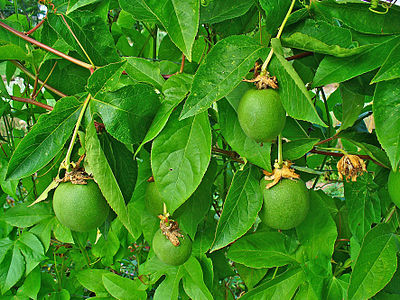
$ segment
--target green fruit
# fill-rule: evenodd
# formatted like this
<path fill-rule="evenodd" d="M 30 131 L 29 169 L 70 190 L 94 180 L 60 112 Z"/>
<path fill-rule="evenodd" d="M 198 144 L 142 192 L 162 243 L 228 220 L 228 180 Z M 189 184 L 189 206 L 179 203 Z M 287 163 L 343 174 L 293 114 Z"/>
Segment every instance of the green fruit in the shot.
<path fill-rule="evenodd" d="M 274 140 L 281 132 L 284 128 L 286 117 L 286 113 L 281 103 L 280 97 L 278 92 L 272 89 L 264 89 L 262 90 L 250 89 L 243 95 L 239 103 L 238 110 L 238 117 L 240 125 L 247 136 L 258 142 L 265 142 Z"/>
<path fill-rule="evenodd" d="M 269 181 L 262 179 L 260 183 L 263 193 L 263 207 L 259 214 L 262 221 L 271 228 L 286 230 L 297 226 L 304 220 L 308 213 L 309 209 L 309 193 L 303 181 L 299 180 L 282 179 L 279 183 L 269 189 L 265 188 Z"/>
<path fill-rule="evenodd" d="M 109 213 L 109 207 L 98 186 L 93 180 L 88 180 L 87 185 L 73 184 L 70 182 L 60 184 L 55 190 L 53 198 L 53 208 L 56 216 L 60 223 L 74 231 L 85 232 L 96 228 L 103 224 Z"/>
<path fill-rule="evenodd" d="M 170 265 L 177 266 L 182 264 L 188 260 L 191 254 L 192 250 L 192 242 L 190 238 L 187 234 L 183 233 L 183 237 L 179 237 L 180 245 L 178 246 L 174 246 L 161 231 L 160 228 L 155 234 L 153 240 L 152 246 L 156 255 L 160 260 L 166 264 Z"/>
<path fill-rule="evenodd" d="M 388 180 L 388 189 L 390 197 L 392 201 L 396 206 L 400 208 L 400 171 L 395 172 L 392 170 L 391 169 Z"/>
<path fill-rule="evenodd" d="M 147 185 L 145 193 L 145 204 L 146 208 L 152 215 L 157 216 L 163 213 L 163 205 L 164 201 L 163 200 L 155 182 L 151 182 L 147 184 Z"/>

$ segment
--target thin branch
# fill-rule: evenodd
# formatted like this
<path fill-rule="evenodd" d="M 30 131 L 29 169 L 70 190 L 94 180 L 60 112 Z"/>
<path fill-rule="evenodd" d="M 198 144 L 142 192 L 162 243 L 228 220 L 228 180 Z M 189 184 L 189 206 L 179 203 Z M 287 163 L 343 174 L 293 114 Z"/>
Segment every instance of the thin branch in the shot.
<path fill-rule="evenodd" d="M 93 68 L 92 65 L 86 63 L 77 59 L 67 55 L 53 48 L 25 35 L 25 34 L 21 32 L 16 30 L 13 28 L 2 22 L 0 22 L 0 26 L 10 32 L 26 41 L 35 45 L 58 56 L 59 56 L 71 62 L 89 70 Z"/>
<path fill-rule="evenodd" d="M 47 17 L 47 14 L 37 25 L 27 32 L 24 34 L 28 35 L 32 34 L 35 31 L 43 24 Z"/>
<path fill-rule="evenodd" d="M 313 146 L 317 146 L 331 141 L 337 138 L 338 138 L 339 131 L 338 133 L 337 131 L 337 133 L 329 138 L 328 138 L 324 140 L 320 141 Z"/>
<path fill-rule="evenodd" d="M 289 61 L 302 58 L 305 57 L 313 55 L 313 52 L 302 52 L 304 53 L 299 53 L 299 54 L 288 57 L 286 57 L 286 60 Z"/>
<path fill-rule="evenodd" d="M 235 152 L 217 148 L 216 147 L 212 147 L 212 151 L 213 153 L 222 154 L 229 157 L 233 160 L 239 163 L 244 164 L 245 162 L 239 158 L 241 156 Z"/>
<path fill-rule="evenodd" d="M 11 99 L 15 101 L 27 103 L 32 104 L 36 106 L 41 107 L 48 110 L 52 111 L 53 109 L 53 107 L 42 103 L 28 98 L 23 98 L 19 97 L 11 96 Z"/>
<path fill-rule="evenodd" d="M 56 61 L 53 66 L 48 75 L 44 81 L 41 85 L 39 89 L 37 90 L 36 94 L 32 94 L 31 98 L 34 99 L 35 99 L 45 85 L 53 72 L 58 62 Z"/>
<path fill-rule="evenodd" d="M 185 61 L 185 56 L 182 52 L 182 59 L 180 68 L 179 73 L 183 73 L 184 69 Z"/>
<path fill-rule="evenodd" d="M 32 79 L 35 79 L 35 75 L 34 75 L 20 63 L 18 61 L 12 60 L 11 61 L 11 62 L 28 76 Z M 42 84 L 45 88 L 51 91 L 57 95 L 61 97 L 65 97 L 69 96 L 56 89 L 43 82 L 43 81 L 39 79 L 38 82 L 38 83 Z"/>

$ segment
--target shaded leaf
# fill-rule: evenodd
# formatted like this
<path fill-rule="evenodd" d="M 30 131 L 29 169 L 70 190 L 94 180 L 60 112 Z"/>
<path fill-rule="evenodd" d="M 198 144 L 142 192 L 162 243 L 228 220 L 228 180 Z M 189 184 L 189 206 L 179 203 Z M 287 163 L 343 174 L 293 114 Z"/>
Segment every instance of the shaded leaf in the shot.
<path fill-rule="evenodd" d="M 81 102 L 74 97 L 65 97 L 58 101 L 51 113 L 41 115 L 36 123 L 22 141 L 18 145 L 11 158 L 8 167 L 6 179 L 18 179 L 26 177 L 37 171 L 49 163 L 63 147 L 66 142 L 71 135 L 81 109 Z"/>
<path fill-rule="evenodd" d="M 197 71 L 194 77 L 190 95 L 186 101 L 181 116 L 182 119 L 195 115 L 208 109 L 212 103 L 224 97 L 236 87 L 241 81 L 253 66 L 255 62 L 260 56 L 263 49 L 254 39 L 244 36 L 232 36 L 218 42 L 212 49 Z"/>
<path fill-rule="evenodd" d="M 125 70 L 129 77 L 136 81 L 140 82 L 149 83 L 161 91 L 161 89 L 165 81 L 161 75 L 159 66 L 155 63 L 145 59 L 137 57 L 127 57 L 127 63 L 125 67 Z"/>
<path fill-rule="evenodd" d="M 358 118 L 364 106 L 365 97 L 366 96 L 354 93 L 345 87 L 340 86 L 340 91 L 342 98 L 342 123 L 340 129 L 343 130 L 348 128 L 352 126 Z"/>
<path fill-rule="evenodd" d="M 280 26 L 286 15 L 290 5 L 290 2 L 285 0 L 260 0 L 259 2 L 266 15 L 265 25 L 267 32 L 271 34 L 275 34 L 279 26 Z"/>
<path fill-rule="evenodd" d="M 385 61 L 375 76 L 371 81 L 371 83 L 376 83 L 381 81 L 388 80 L 396 79 L 400 77 L 400 57 L 399 53 L 400 47 L 400 43 L 393 48 L 393 49 L 390 53 Z"/>
<path fill-rule="evenodd" d="M 205 23 L 212 24 L 221 22 L 225 20 L 232 19 L 244 15 L 250 8 L 253 4 L 252 1 L 233 0 L 228 2 L 226 1 L 209 1 L 208 6 L 202 6 L 200 12 L 200 19 L 201 23 Z"/>
<path fill-rule="evenodd" d="M 299 139 L 297 140 L 292 141 L 283 144 L 283 158 L 289 160 L 296 160 L 302 157 L 311 150 L 314 146 L 319 140 L 320 139 Z"/>
<path fill-rule="evenodd" d="M 112 273 L 102 274 L 102 279 L 104 286 L 111 295 L 116 298 L 121 300 L 140 299 L 146 299 L 147 295 L 145 291 L 146 287 L 139 279 L 130 280 L 132 279 L 122 277 Z"/>
<path fill-rule="evenodd" d="M 153 142 L 151 154 L 152 171 L 160 192 L 165 200 L 169 212 L 172 213 L 190 197 L 200 183 L 207 169 L 211 155 L 211 130 L 209 120 L 206 112 L 184 120 L 179 121 L 179 110 L 176 110 L 171 116 L 166 126 Z"/>
<path fill-rule="evenodd" d="M 218 223 L 213 244 L 212 251 L 214 251 L 224 247 L 239 238 L 247 232 L 256 220 L 257 215 L 261 208 L 263 200 L 262 192 L 259 185 L 259 171 L 256 167 L 248 166 L 242 171 L 237 171 L 233 179 L 225 200 L 222 213 Z"/>

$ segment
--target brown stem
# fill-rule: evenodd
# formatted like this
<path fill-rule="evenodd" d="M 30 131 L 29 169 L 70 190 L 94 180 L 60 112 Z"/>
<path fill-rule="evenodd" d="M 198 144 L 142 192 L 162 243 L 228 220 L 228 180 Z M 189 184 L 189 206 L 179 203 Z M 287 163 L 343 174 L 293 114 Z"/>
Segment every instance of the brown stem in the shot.
<path fill-rule="evenodd" d="M 31 94 L 31 98 L 34 99 L 35 99 L 36 96 L 33 96 L 36 94 L 38 83 L 38 75 L 39 77 L 38 71 L 36 71 L 34 83 L 34 87 L 32 92 Z"/>
<path fill-rule="evenodd" d="M 313 55 L 313 52 L 304 52 L 300 53 L 296 55 L 291 56 L 286 58 L 287 61 L 289 61 L 293 60 L 298 59 L 312 55 Z"/>
<path fill-rule="evenodd" d="M 28 76 L 32 79 L 35 79 L 35 75 L 29 72 L 29 70 L 25 68 L 22 64 L 17 61 L 11 60 L 11 62 Z M 51 91 L 57 95 L 61 97 L 65 97 L 69 96 L 56 89 L 43 82 L 43 81 L 39 79 L 38 82 L 44 86 L 47 89 Z"/>
<path fill-rule="evenodd" d="M 28 35 L 32 34 L 35 31 L 43 24 L 47 17 L 47 14 L 36 26 L 24 34 Z"/>
<path fill-rule="evenodd" d="M 217 148 L 216 147 L 212 147 L 212 152 L 215 153 L 222 154 L 229 157 L 235 161 L 240 163 L 242 164 L 246 163 L 238 157 L 241 157 L 235 152 Z"/>
<path fill-rule="evenodd" d="M 333 140 L 337 138 L 337 136 L 339 133 L 339 132 L 337 133 L 331 137 L 324 140 L 320 141 L 313 146 L 317 146 L 328 142 Z"/>
<path fill-rule="evenodd" d="M 23 98 L 19 97 L 11 96 L 11 99 L 15 101 L 27 103 L 32 104 L 36 106 L 41 107 L 48 110 L 52 111 L 53 109 L 53 107 L 42 103 L 28 98 Z"/>
<path fill-rule="evenodd" d="M 344 154 L 343 153 L 331 152 L 319 150 L 313 149 L 308 152 L 313 153 L 320 154 L 329 156 L 340 157 L 344 156 Z M 369 156 L 367 155 L 356 155 L 365 160 L 370 160 L 374 163 L 382 167 L 387 168 L 387 167 L 378 162 Z"/>
<path fill-rule="evenodd" d="M 86 63 L 77 59 L 67 55 L 53 48 L 25 35 L 25 34 L 21 32 L 16 30 L 13 28 L 2 22 L 0 22 L 0 26 L 10 32 L 26 41 L 35 45 L 58 56 L 59 56 L 71 62 L 89 70 L 92 69 L 92 65 Z"/>
<path fill-rule="evenodd" d="M 215 203 L 213 201 L 212 203 L 213 207 L 216 213 L 220 218 L 221 214 L 221 213 L 218 209 Z"/>
<path fill-rule="evenodd" d="M 182 59 L 180 68 L 179 73 L 183 73 L 185 62 L 185 56 L 186 55 L 182 54 Z"/>

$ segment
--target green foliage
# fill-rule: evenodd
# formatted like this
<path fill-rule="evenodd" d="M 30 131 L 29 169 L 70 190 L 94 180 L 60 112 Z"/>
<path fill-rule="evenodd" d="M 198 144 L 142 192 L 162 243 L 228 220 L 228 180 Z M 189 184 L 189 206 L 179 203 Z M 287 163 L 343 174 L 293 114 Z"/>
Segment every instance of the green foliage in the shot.
<path fill-rule="evenodd" d="M 397 194 L 400 157 L 399 78 L 400 8 L 393 4 L 385 14 L 387 1 L 347 1 L 293 1 L 293 10 L 288 14 L 291 0 L 187 0 L 129 0 L 109 1 L 87 0 L 17 1 L 0 1 L 0 76 L 0 265 L 0 299 L 11 299 L 323 299 L 396 299 L 400 297 L 398 260 L 400 221 Z M 111 210 L 101 216 L 102 225 L 86 232 L 72 231 L 60 222 L 52 209 L 56 186 L 74 177 L 77 170 L 79 176 L 92 176 Z M 279 97 L 287 114 L 271 124 L 259 121 L 256 125 L 269 130 L 273 127 L 283 127 L 280 137 L 260 144 L 241 125 L 239 103 L 244 94 L 253 88 L 254 78 L 267 72 L 277 80 Z M 283 189 L 297 202 L 303 190 L 309 197 L 309 210 L 301 212 L 298 202 L 288 210 L 279 206 L 279 231 L 268 227 L 263 216 L 270 203 L 263 197 L 286 182 L 290 183 Z M 268 190 L 264 185 L 279 175 L 279 166 L 287 160 L 307 188 L 295 191 L 289 178 Z M 171 228 L 160 231 L 160 219 L 151 213 L 146 193 L 148 186 L 156 186 L 160 195 L 156 212 Z M 165 236 L 181 236 L 191 245 L 187 248 L 175 247 Z M 90 208 L 78 213 L 74 204 L 69 215 L 89 221 Z M 291 229 L 296 217 L 284 218 L 292 210 L 304 220 Z M 359 156 L 363 161 L 347 156 L 344 164 L 338 164 L 340 157 L 350 154 Z M 65 192 L 61 203 L 74 195 Z M 186 253 L 171 253 L 183 249 Z M 252 113 L 247 120 L 256 119 Z"/>

